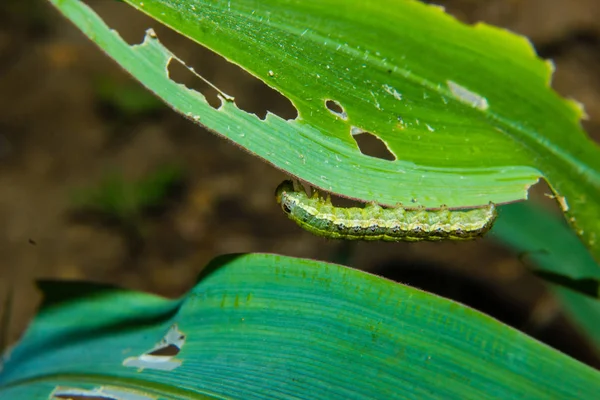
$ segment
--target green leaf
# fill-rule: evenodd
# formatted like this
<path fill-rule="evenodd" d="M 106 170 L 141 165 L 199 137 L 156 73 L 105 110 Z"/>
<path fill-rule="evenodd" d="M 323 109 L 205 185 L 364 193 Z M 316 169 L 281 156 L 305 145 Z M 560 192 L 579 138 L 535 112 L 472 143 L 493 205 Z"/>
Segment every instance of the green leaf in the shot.
<path fill-rule="evenodd" d="M 523 203 L 502 206 L 499 211 L 500 217 L 492 230 L 491 236 L 514 249 L 522 255 L 524 261 L 533 266 L 534 272 L 550 283 L 552 288 L 567 310 L 595 343 L 600 352 L 600 285 L 600 272 L 595 261 L 567 225 L 555 215 L 538 207 Z"/>
<path fill-rule="evenodd" d="M 172 301 L 148 295 L 114 289 L 72 286 L 71 290 L 90 293 L 85 297 L 69 295 L 69 285 L 47 286 L 46 292 L 52 294 L 21 342 L 10 354 L 0 376 L 0 398 L 46 398 L 58 385 L 63 391 L 81 389 L 101 391 L 128 390 L 136 394 L 170 399 L 213 398 L 308 398 L 312 399 L 433 398 L 455 399 L 516 398 L 594 398 L 600 389 L 600 373 L 490 318 L 460 304 L 362 272 L 331 264 L 271 255 L 256 254 L 220 257 L 209 266 L 194 289 L 181 299 Z"/>
<path fill-rule="evenodd" d="M 264 121 L 237 108 L 230 98 L 214 110 L 200 94 L 170 80 L 165 69 L 174 57 L 151 32 L 142 45 L 130 47 L 85 5 L 76 0 L 49 0 L 122 66 L 177 111 L 233 141 L 281 169 L 318 187 L 341 195 L 392 206 L 400 202 L 429 207 L 467 207 L 525 199 L 528 187 L 544 176 L 556 192 L 572 226 L 599 259 L 600 210 L 592 200 L 600 197 L 600 159 L 598 150 L 581 129 L 579 120 L 584 112 L 573 102 L 563 100 L 548 87 L 552 66 L 539 60 L 527 39 L 483 24 L 468 27 L 445 14 L 441 9 L 410 0 L 372 2 L 341 0 L 298 1 L 152 0 L 126 2 L 234 62 L 288 97 L 298 110 L 298 119 L 289 122 L 269 113 Z M 350 132 L 368 131 L 384 141 L 398 159 L 390 161 L 362 154 Z M 336 101 L 344 110 L 343 116 L 327 110 L 326 100 Z"/>

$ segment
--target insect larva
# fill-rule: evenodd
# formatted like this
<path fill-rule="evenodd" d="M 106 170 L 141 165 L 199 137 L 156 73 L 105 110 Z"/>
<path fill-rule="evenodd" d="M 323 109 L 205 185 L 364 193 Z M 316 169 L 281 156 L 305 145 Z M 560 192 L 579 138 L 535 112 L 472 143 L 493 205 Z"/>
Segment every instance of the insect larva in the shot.
<path fill-rule="evenodd" d="M 416 241 L 427 240 L 434 241 L 447 239 L 452 240 L 464 240 L 475 239 L 490 230 L 497 215 L 495 207 L 491 202 L 487 207 L 465 210 L 449 210 L 445 208 L 438 210 L 407 210 L 401 207 L 387 208 L 371 203 L 362 208 L 345 208 L 333 206 L 329 199 L 324 200 L 316 193 L 310 198 L 303 189 L 295 190 L 293 181 L 285 181 L 276 189 L 276 197 L 284 212 L 301 227 L 319 236 L 336 239 L 357 240 L 406 241 Z"/>

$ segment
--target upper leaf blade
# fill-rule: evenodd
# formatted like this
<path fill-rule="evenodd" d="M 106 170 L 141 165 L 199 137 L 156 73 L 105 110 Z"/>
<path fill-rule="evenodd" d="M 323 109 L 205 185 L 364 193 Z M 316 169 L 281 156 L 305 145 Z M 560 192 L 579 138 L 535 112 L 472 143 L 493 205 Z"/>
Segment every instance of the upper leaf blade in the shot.
<path fill-rule="evenodd" d="M 386 3 L 339 0 L 307 1 L 253 1 L 155 0 L 126 2 L 236 63 L 288 97 L 297 109 L 300 117 L 288 122 L 270 113 L 264 121 L 237 108 L 233 102 L 227 101 L 217 110 L 210 107 L 203 96 L 171 81 L 164 72 L 173 55 L 151 35 L 143 45 L 130 47 L 78 0 L 50 0 L 89 36 L 138 79 L 178 111 L 235 142 L 278 167 L 316 186 L 344 196 L 391 205 L 400 203 L 430 207 L 467 207 L 525 199 L 529 186 L 544 176 L 558 196 L 572 226 L 599 258 L 600 210 L 592 201 L 600 197 L 600 159 L 598 150 L 578 124 L 583 111 L 548 88 L 552 66 L 538 58 L 527 40 L 506 31 L 481 24 L 467 27 L 437 9 L 412 0 L 394 0 Z M 365 130 L 382 139 L 397 158 L 394 162 L 362 154 L 350 133 Z M 325 104 L 331 99 L 343 106 L 344 114 L 332 113 Z"/>
<path fill-rule="evenodd" d="M 252 1 L 152 0 L 141 3 L 128 1 L 135 7 L 228 58 L 281 92 L 293 102 L 300 114 L 297 121 L 317 128 L 317 137 L 308 137 L 323 148 L 322 154 L 326 161 L 330 153 L 342 153 L 361 165 L 360 171 L 346 171 L 352 175 L 333 174 L 340 183 L 330 184 L 323 177 L 309 176 L 315 164 L 328 171 L 321 158 L 281 167 L 317 186 L 350 196 L 392 204 L 399 200 L 416 199 L 418 204 L 436 207 L 444 201 L 453 206 L 480 205 L 491 199 L 499 203 L 503 184 L 519 178 L 530 183 L 542 168 L 570 162 L 572 168 L 598 170 L 597 153 L 579 126 L 582 111 L 573 103 L 562 99 L 548 87 L 552 66 L 538 58 L 527 39 L 487 25 L 466 26 L 436 8 L 410 0 L 386 2 L 310 1 Z M 352 127 L 370 132 L 382 139 L 398 159 L 394 162 L 372 159 L 360 153 L 351 137 Z M 351 184 L 371 170 L 382 170 L 395 175 L 393 183 L 383 190 L 370 183 Z M 332 115 L 324 104 L 330 98 L 343 106 L 347 119 Z M 476 175 L 485 175 L 485 181 L 494 182 L 497 190 L 489 190 Z M 398 188 L 404 182 L 422 182 L 416 189 Z M 362 186 L 382 192 L 379 198 L 367 193 Z M 439 192 L 443 189 L 461 188 L 460 194 Z"/>

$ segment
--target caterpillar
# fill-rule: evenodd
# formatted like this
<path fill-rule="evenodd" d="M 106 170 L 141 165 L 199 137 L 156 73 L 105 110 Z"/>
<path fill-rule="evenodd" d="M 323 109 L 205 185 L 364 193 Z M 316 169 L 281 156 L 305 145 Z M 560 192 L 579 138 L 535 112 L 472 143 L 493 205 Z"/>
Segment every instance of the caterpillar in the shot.
<path fill-rule="evenodd" d="M 349 208 L 337 207 L 332 204 L 329 198 L 321 199 L 316 191 L 310 198 L 303 189 L 296 190 L 293 181 L 286 180 L 277 187 L 276 199 L 287 216 L 301 227 L 315 235 L 334 239 L 380 241 L 414 241 L 465 240 L 474 239 L 481 236 L 491 229 L 497 215 L 496 206 L 492 203 L 485 207 L 466 210 L 450 210 L 444 207 L 439 210 L 428 210 L 424 209 L 408 210 L 402 207 L 384 208 L 374 203 L 366 204 L 364 208 L 353 207 Z"/>

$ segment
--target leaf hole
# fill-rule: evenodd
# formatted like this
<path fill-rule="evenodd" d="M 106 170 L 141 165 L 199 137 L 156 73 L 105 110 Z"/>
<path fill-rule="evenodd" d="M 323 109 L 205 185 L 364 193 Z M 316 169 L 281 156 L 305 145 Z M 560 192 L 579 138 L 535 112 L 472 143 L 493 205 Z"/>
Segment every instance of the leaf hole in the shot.
<path fill-rule="evenodd" d="M 334 100 L 326 100 L 325 103 L 326 108 L 333 114 L 343 119 L 343 120 L 347 120 L 348 119 L 348 115 L 347 114 L 343 108 L 340 103 Z"/>
<path fill-rule="evenodd" d="M 169 371 L 175 369 L 181 365 L 181 360 L 175 358 L 179 353 L 185 343 L 186 337 L 178 328 L 177 324 L 174 324 L 160 341 L 152 348 L 139 356 L 129 357 L 123 361 L 123 366 L 141 369 L 152 369 Z"/>
<path fill-rule="evenodd" d="M 139 12 L 124 2 L 108 2 L 104 0 L 87 0 L 88 4 L 98 13 L 109 26 L 117 31 L 121 37 L 130 44 L 139 44 L 143 42 L 146 30 L 152 27 L 163 45 L 184 62 L 170 62 L 168 68 L 171 79 L 203 94 L 212 107 L 219 107 L 221 103 L 217 96 L 220 90 L 235 98 L 236 106 L 242 110 L 256 115 L 261 119 L 265 119 L 268 112 L 287 120 L 292 120 L 298 117 L 298 112 L 290 100 L 261 80 L 219 55 Z M 276 84 L 279 74 L 277 70 L 265 72 L 265 79 Z"/>
<path fill-rule="evenodd" d="M 216 88 L 210 84 L 208 80 L 200 79 L 186 66 L 177 60 L 170 60 L 168 67 L 168 74 L 170 79 L 202 94 L 211 107 L 218 109 L 221 105 L 221 101 L 218 96 L 220 93 Z"/>
<path fill-rule="evenodd" d="M 93 389 L 89 389 L 70 387 L 65 387 L 57 386 L 50 395 L 50 400 L 66 399 L 73 400 L 150 400 L 155 397 L 150 398 L 147 394 L 140 392 L 111 386 L 99 387 Z"/>
<path fill-rule="evenodd" d="M 84 2 L 94 10 L 103 20 L 107 25 L 116 30 L 121 38 L 131 45 L 135 45 L 142 44 L 145 37 L 145 29 L 152 28 L 156 29 L 161 23 L 144 14 L 139 12 L 125 2 L 100 0 L 85 0 Z"/>
<path fill-rule="evenodd" d="M 72 400 L 121 400 L 115 397 L 92 394 L 80 394 L 65 392 L 63 393 L 54 394 L 51 398 L 51 400 L 65 399 Z"/>
<path fill-rule="evenodd" d="M 212 107 L 219 107 L 221 103 L 217 95 L 225 93 L 235 99 L 235 103 L 238 108 L 248 113 L 254 114 L 263 121 L 269 112 L 287 120 L 292 120 L 298 117 L 298 112 L 289 99 L 240 67 L 230 62 L 208 49 L 178 34 L 176 36 L 162 33 L 157 33 L 159 40 L 178 57 L 185 62 L 185 65 L 180 62 L 170 62 L 169 67 L 169 74 L 172 79 L 202 93 Z M 170 73 L 180 73 L 185 82 L 180 81 L 177 76 Z M 166 27 L 162 27 L 161 31 L 173 32 Z M 182 68 L 187 71 L 177 71 L 178 68 Z M 171 65 L 176 69 L 171 72 Z M 271 79 L 277 80 L 275 74 Z"/>
<path fill-rule="evenodd" d="M 353 126 L 351 129 L 351 135 L 354 139 L 361 153 L 368 156 L 382 159 L 390 161 L 395 161 L 396 157 L 390 150 L 385 142 L 375 135 Z"/>
<path fill-rule="evenodd" d="M 156 356 L 175 356 L 179 353 L 181 349 L 177 346 L 173 344 L 169 344 L 169 345 L 157 349 L 148 353 L 147 354 L 147 355 Z"/>

